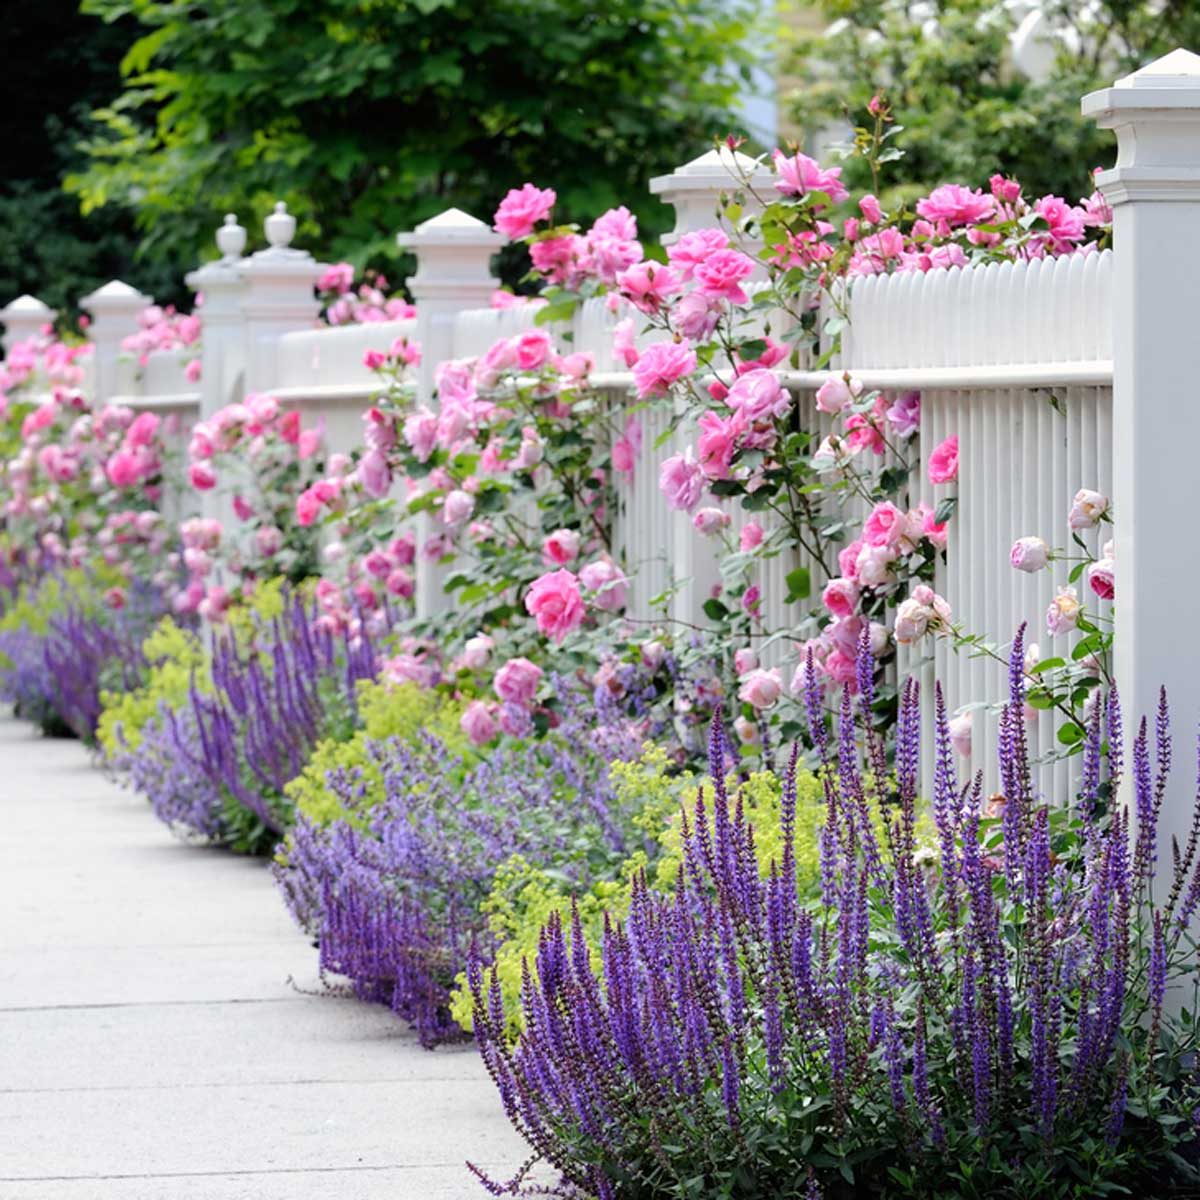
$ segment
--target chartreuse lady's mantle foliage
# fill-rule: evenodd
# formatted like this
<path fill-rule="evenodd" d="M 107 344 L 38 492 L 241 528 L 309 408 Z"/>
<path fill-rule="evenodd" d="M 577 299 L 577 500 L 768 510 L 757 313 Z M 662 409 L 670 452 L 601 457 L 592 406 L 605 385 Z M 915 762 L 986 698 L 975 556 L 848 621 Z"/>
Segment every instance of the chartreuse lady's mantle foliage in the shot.
<path fill-rule="evenodd" d="M 948 722 L 938 696 L 932 809 L 938 848 L 925 854 L 916 840 L 919 709 L 915 683 L 903 689 L 893 772 L 869 723 L 870 687 L 856 701 L 845 691 L 835 735 L 829 735 L 813 680 L 811 714 L 825 797 L 819 899 L 806 902 L 791 834 L 796 822 L 795 761 L 782 800 L 783 845 L 764 880 L 756 850 L 757 830 L 726 792 L 727 746 L 720 724 L 713 724 L 711 783 L 684 817 L 683 869 L 666 895 L 638 876 L 625 917 L 605 922 L 597 977 L 580 915 L 551 914 L 522 985 L 523 1031 L 514 1046 L 500 985 L 472 967 L 476 1037 L 510 1118 L 536 1152 L 563 1175 L 553 1195 L 603 1198 L 920 1197 L 929 1199 L 1194 1195 L 1200 1181 L 1195 1013 L 1166 1002 L 1172 990 L 1190 1004 L 1196 975 L 1189 925 L 1200 900 L 1200 813 L 1171 870 L 1160 870 L 1154 836 L 1172 757 L 1165 700 L 1151 729 L 1143 720 L 1127 756 L 1116 694 L 1089 727 L 1080 796 L 1055 807 L 1033 793 L 1022 714 L 1022 638 L 1017 637 L 1000 753 L 1003 794 L 985 800 L 978 777 L 964 786 L 955 778 Z M 867 815 L 879 800 L 889 807 L 883 840 Z M 518 1194 L 528 1174 L 489 1187 L 496 1194 Z M 1124 781 L 1137 813 L 1113 802 Z M 874 670 L 863 651 L 859 679 L 868 682 Z"/>

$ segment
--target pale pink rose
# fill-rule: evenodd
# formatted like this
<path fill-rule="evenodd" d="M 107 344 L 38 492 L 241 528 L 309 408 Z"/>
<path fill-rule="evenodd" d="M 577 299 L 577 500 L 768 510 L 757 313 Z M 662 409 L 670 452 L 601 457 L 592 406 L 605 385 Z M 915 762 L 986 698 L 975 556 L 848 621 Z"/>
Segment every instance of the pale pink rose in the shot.
<path fill-rule="evenodd" d="M 220 622 L 228 611 L 231 601 L 231 597 L 225 588 L 219 585 L 213 585 L 208 588 L 198 606 L 197 610 L 202 618 L 214 622 Z"/>
<path fill-rule="evenodd" d="M 724 301 L 693 290 L 679 299 L 672 306 L 669 316 L 671 327 L 688 340 L 702 342 L 708 340 L 714 332 L 725 309 Z"/>
<path fill-rule="evenodd" d="M 734 661 L 735 671 L 739 676 L 743 676 L 758 668 L 760 662 L 757 655 L 752 648 L 739 648 L 734 655 Z"/>
<path fill-rule="evenodd" d="M 877 504 L 865 522 L 863 530 L 863 541 L 869 546 L 895 548 L 903 537 L 907 528 L 907 515 L 890 501 L 884 501 Z"/>
<path fill-rule="evenodd" d="M 424 462 L 428 460 L 436 444 L 438 425 L 438 416 L 427 408 L 419 408 L 405 419 L 403 430 L 403 436 L 418 461 Z"/>
<path fill-rule="evenodd" d="M 641 661 L 650 670 L 655 671 L 661 666 L 666 656 L 666 647 L 661 641 L 651 639 L 640 644 L 639 650 Z"/>
<path fill-rule="evenodd" d="M 411 598 L 414 593 L 415 587 L 412 575 L 402 567 L 397 567 L 390 571 L 385 581 L 385 588 L 389 594 L 404 599 Z"/>
<path fill-rule="evenodd" d="M 627 578 L 618 566 L 606 557 L 585 566 L 580 572 L 580 581 L 592 594 L 591 601 L 596 607 L 609 612 L 614 612 L 624 607 L 627 599 L 628 582 Z"/>
<path fill-rule="evenodd" d="M 535 698 L 539 682 L 543 674 L 542 669 L 525 657 L 516 657 L 505 663 L 497 672 L 493 682 L 493 687 L 499 699 L 507 703 L 524 706 L 531 704 Z"/>
<path fill-rule="evenodd" d="M 1059 589 L 1055 598 L 1048 608 L 1046 614 L 1046 624 L 1048 632 L 1053 636 L 1061 635 L 1076 628 L 1082 606 L 1079 601 L 1077 591 L 1072 585 Z"/>
<path fill-rule="evenodd" d="M 1075 495 L 1068 517 L 1068 526 L 1075 531 L 1093 527 L 1098 524 L 1108 510 L 1110 502 L 1107 497 L 1093 490 L 1081 489 Z"/>
<path fill-rule="evenodd" d="M 374 499 L 380 499 L 388 494 L 392 481 L 391 471 L 386 453 L 377 449 L 371 449 L 361 458 L 356 471 L 357 477 L 367 495 Z"/>
<path fill-rule="evenodd" d="M 834 648 L 825 657 L 821 665 L 822 669 L 836 685 L 843 687 L 850 684 L 852 690 L 856 690 L 857 672 L 856 654 L 840 648 Z"/>
<path fill-rule="evenodd" d="M 918 215 L 932 222 L 945 221 L 951 226 L 986 222 L 995 212 L 995 199 L 979 190 L 972 190 L 957 184 L 948 184 L 937 187 L 926 197 L 917 202 L 916 209 Z"/>
<path fill-rule="evenodd" d="M 553 572 L 547 572 L 534 581 L 525 599 L 525 606 L 530 615 L 534 616 L 540 632 L 561 643 L 567 634 L 578 628 L 584 619 L 585 611 L 577 577 L 569 570 L 561 569 Z"/>
<path fill-rule="evenodd" d="M 928 586 L 922 584 L 914 588 L 910 597 L 901 603 L 897 610 L 894 633 L 897 644 L 914 644 L 928 631 L 941 631 L 949 625 L 951 614 L 950 606 Z"/>
<path fill-rule="evenodd" d="M 848 191 L 840 179 L 842 168 L 838 167 L 824 169 L 813 159 L 801 152 L 789 157 L 777 148 L 773 156 L 777 177 L 775 188 L 784 195 L 804 196 L 810 192 L 824 192 L 835 205 L 848 197 Z"/>
<path fill-rule="evenodd" d="M 900 394 L 887 410 L 885 416 L 898 437 L 905 439 L 912 437 L 918 430 L 920 425 L 921 395 L 920 391 L 910 391 Z"/>
<path fill-rule="evenodd" d="M 817 391 L 814 398 L 817 409 L 827 414 L 837 415 L 856 400 L 863 390 L 862 384 L 847 375 L 829 377 Z"/>
<path fill-rule="evenodd" d="M 449 527 L 456 528 L 469 520 L 474 511 L 475 503 L 474 497 L 462 489 L 455 489 L 448 493 L 444 501 L 442 515 L 444 523 Z"/>
<path fill-rule="evenodd" d="M 927 471 L 930 482 L 936 485 L 954 482 L 957 478 L 959 461 L 959 440 L 957 435 L 951 435 L 932 451 L 929 457 Z"/>
<path fill-rule="evenodd" d="M 862 197 L 859 202 L 859 208 L 863 217 L 868 223 L 877 224 L 881 221 L 883 216 L 881 207 L 876 197 L 870 193 Z"/>
<path fill-rule="evenodd" d="M 547 536 L 543 542 L 542 553 L 543 559 L 547 564 L 561 566 L 573 560 L 579 553 L 581 539 L 579 533 L 574 530 L 560 529 Z"/>
<path fill-rule="evenodd" d="M 1105 557 L 1090 564 L 1086 572 L 1088 584 L 1095 595 L 1104 600 L 1113 600 L 1115 592 L 1114 564 L 1111 557 Z"/>
<path fill-rule="evenodd" d="M 760 735 L 757 723 L 739 714 L 733 722 L 735 733 L 741 743 L 745 745 L 752 745 L 758 743 Z"/>
<path fill-rule="evenodd" d="M 490 704 L 480 700 L 475 700 L 468 705 L 460 720 L 460 728 L 474 745 L 481 746 L 490 742 L 495 738 L 498 727 Z"/>
<path fill-rule="evenodd" d="M 780 670 L 776 668 L 768 669 L 756 668 L 747 673 L 741 683 L 738 693 L 740 699 L 759 711 L 772 707 L 782 695 L 783 685 Z"/>
<path fill-rule="evenodd" d="M 822 592 L 822 601 L 825 607 L 835 618 L 846 617 L 856 613 L 859 599 L 859 587 L 853 580 L 845 578 L 834 578 L 828 583 Z"/>
<path fill-rule="evenodd" d="M 192 577 L 205 577 L 212 571 L 212 560 L 210 555 L 205 551 L 195 547 L 185 547 L 182 554 L 184 566 Z"/>
<path fill-rule="evenodd" d="M 963 758 L 970 759 L 972 751 L 973 714 L 968 712 L 959 715 L 951 719 L 948 724 L 951 743 L 955 751 Z"/>
<path fill-rule="evenodd" d="M 1013 545 L 1010 554 L 1010 563 L 1015 569 L 1028 573 L 1034 573 L 1046 567 L 1051 557 L 1050 548 L 1042 538 L 1035 536 L 1027 536 L 1018 539 Z"/>
<path fill-rule="evenodd" d="M 707 536 L 713 535 L 728 527 L 732 521 L 730 515 L 719 508 L 713 507 L 706 507 L 698 510 L 693 518 L 693 527 L 701 534 Z"/>
<path fill-rule="evenodd" d="M 693 277 L 698 290 L 704 295 L 713 298 L 726 300 L 736 304 L 747 304 L 749 299 L 742 285 L 747 278 L 755 272 L 756 265 L 753 259 L 741 252 L 733 249 L 715 250 L 694 268 Z"/>
<path fill-rule="evenodd" d="M 672 267 L 657 262 L 646 260 L 632 265 L 617 276 L 617 284 L 621 291 L 637 309 L 648 314 L 656 313 L 665 305 L 669 297 L 678 293 L 682 287 L 682 281 Z"/>
<path fill-rule="evenodd" d="M 480 670 L 486 665 L 494 648 L 494 639 L 487 635 L 480 633 L 467 640 L 461 656 L 461 661 L 464 667 L 471 670 Z"/>
<path fill-rule="evenodd" d="M 739 541 L 740 551 L 747 552 L 756 548 L 764 541 L 764 532 L 762 527 L 757 521 L 748 521 L 741 531 Z"/>
<path fill-rule="evenodd" d="M 393 686 L 413 683 L 423 688 L 432 687 L 437 677 L 437 671 L 419 655 L 405 652 L 394 656 L 383 664 L 382 675 L 385 682 Z"/>
<path fill-rule="evenodd" d="M 191 383 L 196 383 L 200 381 L 202 373 L 202 360 L 199 358 L 194 358 L 186 363 L 184 370 L 186 380 Z"/>
<path fill-rule="evenodd" d="M 305 429 L 300 432 L 297 444 L 298 457 L 303 460 L 313 457 L 320 449 L 322 438 L 320 430 L 316 429 Z"/>
<path fill-rule="evenodd" d="M 695 460 L 692 448 L 688 447 L 686 453 L 672 456 L 663 462 L 660 471 L 659 486 L 669 506 L 676 510 L 689 512 L 695 509 L 703 493 L 705 478 L 703 470 Z"/>
<path fill-rule="evenodd" d="M 283 532 L 275 526 L 262 526 L 255 531 L 255 537 L 256 547 L 260 556 L 264 558 L 271 558 L 278 554 L 283 544 Z"/>
<path fill-rule="evenodd" d="M 667 393 L 672 385 L 681 378 L 695 371 L 698 361 L 695 353 L 686 343 L 660 342 L 651 345 L 642 353 L 633 368 L 633 375 L 639 398 Z"/>
<path fill-rule="evenodd" d="M 540 189 L 531 183 L 525 183 L 520 189 L 510 189 L 494 214 L 494 229 L 512 240 L 522 239 L 532 233 L 536 224 L 548 218 L 557 198 L 554 189 Z"/>

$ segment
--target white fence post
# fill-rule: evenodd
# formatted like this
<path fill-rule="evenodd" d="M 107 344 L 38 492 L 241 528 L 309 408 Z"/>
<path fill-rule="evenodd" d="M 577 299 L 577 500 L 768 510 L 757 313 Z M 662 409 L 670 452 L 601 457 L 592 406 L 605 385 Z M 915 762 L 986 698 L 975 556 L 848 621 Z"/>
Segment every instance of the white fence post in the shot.
<path fill-rule="evenodd" d="M 669 247 L 685 234 L 718 226 L 734 232 L 720 214 L 722 196 L 729 196 L 739 188 L 739 176 L 749 175 L 758 187 L 769 186 L 773 176 L 770 170 L 737 151 L 715 148 L 683 165 L 670 175 L 655 177 L 650 182 L 650 191 L 676 210 L 675 230 L 663 236 L 662 244 Z M 699 537 L 692 528 L 690 514 L 683 512 L 668 513 L 663 505 L 663 517 L 670 522 L 669 549 L 669 573 L 677 587 L 672 598 L 670 612 L 674 619 L 691 622 L 702 620 L 702 606 L 722 580 L 715 539 Z M 680 426 L 672 439 L 662 447 L 658 461 L 649 466 L 656 480 L 660 463 L 694 441 L 697 430 L 688 422 Z M 644 442 L 651 447 L 661 430 L 654 428 Z M 753 255 L 759 247 L 752 245 L 745 248 Z M 746 211 L 754 211 L 750 200 Z M 650 544 L 662 543 L 655 537 Z"/>
<path fill-rule="evenodd" d="M 238 224 L 234 214 L 227 214 L 216 235 L 216 242 L 222 257 L 186 275 L 185 282 L 195 292 L 203 295 L 203 303 L 199 309 L 201 324 L 200 419 L 207 419 L 226 404 L 237 398 L 245 365 L 246 340 L 242 307 L 245 285 L 242 270 L 245 261 L 241 256 L 246 244 L 246 230 Z"/>
<path fill-rule="evenodd" d="M 94 348 L 94 403 L 101 406 L 118 393 L 118 364 L 121 354 L 121 341 L 138 331 L 138 314 L 153 302 L 152 298 L 142 294 L 128 284 L 118 280 L 113 280 L 81 299 L 80 306 L 90 314 L 92 321 L 89 332 Z"/>
<path fill-rule="evenodd" d="M 1200 672 L 1193 644 L 1196 598 L 1200 593 L 1200 560 L 1189 518 L 1195 506 L 1200 417 L 1195 394 L 1200 357 L 1196 348 L 1196 317 L 1200 305 L 1200 56 L 1178 49 L 1107 88 L 1088 95 L 1082 111 L 1118 135 L 1117 166 L 1100 174 L 1097 182 L 1114 209 L 1113 365 L 1114 485 L 1116 548 L 1115 651 L 1118 684 L 1127 721 L 1154 715 L 1160 685 L 1167 686 L 1177 744 L 1175 778 L 1163 807 L 1159 861 L 1168 871 L 1170 837 L 1186 843 L 1194 792 L 1190 772 L 1200 704 Z"/>
<path fill-rule="evenodd" d="M 243 304 L 246 334 L 246 393 L 268 391 L 278 379 L 278 343 L 281 334 L 313 326 L 321 307 L 314 294 L 314 286 L 324 267 L 309 252 L 290 247 L 297 223 L 280 201 L 264 223 L 264 230 L 269 246 L 242 261 L 241 273 L 245 288 Z"/>
<path fill-rule="evenodd" d="M 492 291 L 500 284 L 490 271 L 490 258 L 507 240 L 481 221 L 453 207 L 417 226 L 413 232 L 398 234 L 397 244 L 416 253 L 419 267 L 407 283 L 417 308 L 417 341 L 421 344 L 422 358 L 418 380 L 418 402 L 426 404 L 432 401 L 436 365 L 455 356 L 454 337 L 456 317 L 465 310 L 487 306 Z M 416 581 L 416 606 L 419 617 L 430 617 L 443 608 L 442 581 L 444 574 L 436 562 L 429 562 L 419 551 L 432 531 L 430 520 L 423 515 L 417 522 L 418 550 Z"/>
<path fill-rule="evenodd" d="M 5 331 L 0 340 L 6 355 L 16 342 L 23 341 L 38 334 L 47 323 L 53 322 L 57 314 L 54 310 L 32 295 L 26 294 L 19 297 L 0 310 L 0 322 L 4 323 Z"/>

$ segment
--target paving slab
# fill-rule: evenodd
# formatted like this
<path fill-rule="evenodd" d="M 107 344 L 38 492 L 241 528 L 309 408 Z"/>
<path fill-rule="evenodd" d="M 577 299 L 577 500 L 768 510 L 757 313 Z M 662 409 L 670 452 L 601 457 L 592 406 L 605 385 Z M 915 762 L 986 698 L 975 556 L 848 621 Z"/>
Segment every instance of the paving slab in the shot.
<path fill-rule="evenodd" d="M 41 738 L 28 726 L 0 716 L 0 1055 L 0 1200 L 468 1200 L 485 1194 L 464 1167 L 467 1158 L 499 1176 L 511 1175 L 525 1155 L 471 1046 L 425 1051 L 390 1013 L 331 992 L 317 977 L 316 953 L 291 921 L 263 864 L 179 841 L 157 822 L 144 801 L 107 778 L 76 743 Z"/>

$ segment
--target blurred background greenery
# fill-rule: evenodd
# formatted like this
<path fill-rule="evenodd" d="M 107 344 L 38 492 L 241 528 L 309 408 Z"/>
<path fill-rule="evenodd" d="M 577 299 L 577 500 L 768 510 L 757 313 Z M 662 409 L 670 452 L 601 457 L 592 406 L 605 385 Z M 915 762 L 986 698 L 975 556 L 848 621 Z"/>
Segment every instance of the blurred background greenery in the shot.
<path fill-rule="evenodd" d="M 400 266 L 393 235 L 452 204 L 486 218 L 506 189 L 529 179 L 557 188 L 563 213 L 584 222 L 616 203 L 630 204 L 650 238 L 663 232 L 669 213 L 645 191 L 649 177 L 670 170 L 731 129 L 750 134 L 752 150 L 789 138 L 824 158 L 876 90 L 885 89 L 897 115 L 907 156 L 890 167 L 889 188 L 912 195 L 946 180 L 981 185 L 994 170 L 1019 176 L 1030 191 L 1074 198 L 1088 191 L 1087 172 L 1108 159 L 1110 142 L 1079 116 L 1079 96 L 1176 45 L 1200 45 L 1200 5 L 1194 0 L 916 0 L 825 0 L 817 4 L 762 0 L 193 0 L 24 0 L 5 9 L 6 72 L 0 75 L 0 102 L 11 116 L 0 150 L 0 299 L 31 291 L 61 310 L 107 278 L 122 277 L 165 301 L 186 299 L 181 273 L 211 250 L 212 233 L 227 210 L 252 227 L 278 198 L 301 219 L 298 239 L 322 255 L 393 271 Z"/>

